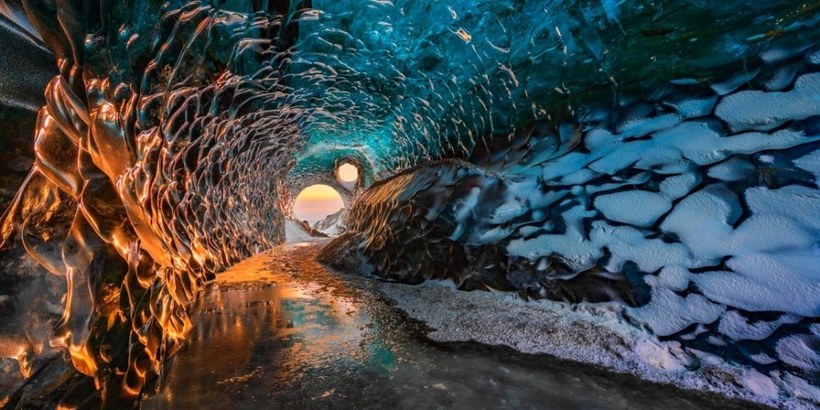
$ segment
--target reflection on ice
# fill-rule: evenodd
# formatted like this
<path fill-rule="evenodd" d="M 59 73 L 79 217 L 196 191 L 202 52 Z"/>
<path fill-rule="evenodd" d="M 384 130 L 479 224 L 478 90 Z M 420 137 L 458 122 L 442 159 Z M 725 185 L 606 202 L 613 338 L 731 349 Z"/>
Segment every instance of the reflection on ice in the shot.
<path fill-rule="evenodd" d="M 604 408 L 618 407 L 639 408 L 700 408 L 717 404 L 712 396 L 695 396 L 672 387 L 659 388 L 630 376 L 613 374 L 587 366 L 539 356 L 523 356 L 514 352 L 469 344 L 437 345 L 422 338 L 424 326 L 405 318 L 372 289 L 373 283 L 361 278 L 341 277 L 313 261 L 320 244 L 299 243 L 241 262 L 222 275 L 207 289 L 195 311 L 196 324 L 187 347 L 178 353 L 169 371 L 165 388 L 157 395 L 142 403 L 145 408 L 318 408 L 331 407 L 386 408 L 451 407 L 462 408 L 509 407 Z M 741 403 L 730 401 L 723 406 L 741 408 Z"/>
<path fill-rule="evenodd" d="M 310 241 L 290 244 L 290 258 L 265 254 L 244 261 L 224 273 L 205 291 L 194 318 L 197 324 L 191 335 L 189 346 L 175 361 L 168 380 L 169 386 L 161 395 L 148 403 L 148 407 L 161 404 L 234 403 L 240 393 L 247 400 L 254 400 L 254 394 L 247 395 L 241 392 L 246 389 L 259 389 L 260 394 L 275 392 L 299 377 L 305 377 L 313 370 L 332 366 L 339 367 L 337 376 L 342 377 L 367 363 L 370 355 L 383 356 L 381 352 L 371 352 L 364 339 L 376 332 L 367 328 L 371 318 L 360 310 L 349 289 L 335 289 L 331 291 L 327 287 L 293 278 L 301 272 L 309 272 L 323 269 L 305 255 L 312 249 Z M 186 386 L 182 391 L 176 391 L 178 386 Z"/>

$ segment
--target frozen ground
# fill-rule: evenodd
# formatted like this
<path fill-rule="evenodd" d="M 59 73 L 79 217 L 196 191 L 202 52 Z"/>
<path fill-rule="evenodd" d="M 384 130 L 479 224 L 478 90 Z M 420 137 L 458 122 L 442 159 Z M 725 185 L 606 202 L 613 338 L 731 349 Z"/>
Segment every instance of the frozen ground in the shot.
<path fill-rule="evenodd" d="M 458 292 L 434 284 L 417 287 L 387 283 L 331 271 L 314 261 L 323 239 L 306 243 L 292 243 L 241 263 L 222 274 L 206 290 L 195 309 L 195 326 L 187 346 L 175 356 L 163 391 L 143 402 L 142 408 L 381 408 L 420 408 L 701 409 L 705 408 L 738 409 L 756 408 L 755 404 L 738 398 L 754 398 L 727 379 L 713 389 L 731 397 L 702 390 L 710 388 L 699 374 L 678 369 L 680 361 L 670 357 L 665 347 L 651 342 L 619 321 L 617 312 L 606 307 L 598 309 L 601 319 L 582 311 L 562 310 L 558 304 L 527 304 L 508 295 L 477 292 Z M 640 360 L 628 347 L 637 340 L 637 345 L 665 371 Z M 769 400 L 767 404 L 809 407 L 808 402 Z M 751 380 L 730 372 L 717 373 L 736 380 Z M 409 319 L 395 305 L 424 322 Z M 643 373 L 658 384 L 633 376 Z M 672 384 L 701 390 L 683 390 Z M 692 375 L 677 378 L 667 374 Z"/>
<path fill-rule="evenodd" d="M 378 289 L 411 317 L 425 323 L 433 329 L 427 336 L 438 342 L 473 341 L 488 345 L 504 345 L 524 353 L 552 355 L 564 359 L 602 366 L 617 372 L 630 373 L 650 381 L 673 384 L 686 389 L 706 390 L 779 408 L 815 408 L 820 406 L 820 389 L 791 374 L 776 372 L 766 375 L 751 369 L 731 365 L 716 356 L 703 353 L 696 355 L 685 353 L 677 342 L 662 342 L 648 333 L 627 322 L 623 314 L 624 308 L 616 304 L 578 305 L 547 301 L 525 301 L 511 293 L 462 292 L 439 283 L 429 283 L 417 286 L 381 282 Z"/>

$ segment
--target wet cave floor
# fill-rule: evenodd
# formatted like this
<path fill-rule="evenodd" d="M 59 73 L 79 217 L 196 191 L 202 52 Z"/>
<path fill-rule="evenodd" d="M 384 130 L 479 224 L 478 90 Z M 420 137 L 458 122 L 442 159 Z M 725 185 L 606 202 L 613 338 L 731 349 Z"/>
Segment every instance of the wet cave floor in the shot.
<path fill-rule="evenodd" d="M 648 382 L 631 375 L 615 373 L 598 367 L 567 361 L 550 356 L 523 354 L 509 348 L 488 346 L 473 342 L 439 343 L 425 337 L 431 328 L 407 316 L 379 291 L 379 281 L 334 272 L 317 263 L 314 258 L 325 242 L 319 241 L 285 246 L 241 263 L 218 277 L 206 290 L 195 309 L 195 327 L 187 346 L 175 355 L 162 390 L 142 403 L 143 409 L 180 408 L 467 408 L 649 409 L 755 408 L 759 405 L 710 393 L 685 390 L 669 385 Z"/>

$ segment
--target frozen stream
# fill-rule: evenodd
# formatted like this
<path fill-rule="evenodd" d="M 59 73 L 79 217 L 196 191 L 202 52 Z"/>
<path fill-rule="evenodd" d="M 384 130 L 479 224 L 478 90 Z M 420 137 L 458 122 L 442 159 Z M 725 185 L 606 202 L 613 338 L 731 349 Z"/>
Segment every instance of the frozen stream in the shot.
<path fill-rule="evenodd" d="M 605 408 L 654 409 L 749 408 L 750 404 L 709 393 L 693 393 L 675 387 L 645 382 L 628 375 L 616 374 L 590 366 L 539 355 L 525 355 L 506 348 L 488 347 L 473 343 L 436 343 L 425 338 L 425 326 L 407 318 L 375 290 L 374 282 L 362 278 L 342 277 L 313 261 L 321 243 L 296 245 L 247 260 L 223 274 L 207 289 L 196 308 L 196 325 L 187 347 L 177 354 L 162 392 L 142 403 L 145 408 L 329 408 L 344 407 L 367 408 Z"/>

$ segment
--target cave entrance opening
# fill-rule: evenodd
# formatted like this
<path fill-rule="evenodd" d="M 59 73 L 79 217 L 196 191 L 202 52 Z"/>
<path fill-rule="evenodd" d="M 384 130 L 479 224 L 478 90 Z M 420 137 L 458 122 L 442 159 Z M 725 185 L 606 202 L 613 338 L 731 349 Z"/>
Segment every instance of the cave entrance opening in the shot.
<path fill-rule="evenodd" d="M 303 189 L 296 197 L 293 207 L 293 214 L 298 220 L 308 222 L 311 226 L 317 222 L 321 221 L 329 216 L 337 213 L 344 208 L 344 202 L 340 193 L 335 189 L 327 185 L 321 184 L 316 184 Z"/>
<path fill-rule="evenodd" d="M 356 185 L 359 179 L 359 168 L 355 165 L 351 163 L 347 162 L 343 162 L 337 169 L 336 174 L 338 182 L 343 186 L 349 190 L 352 190 Z"/>

